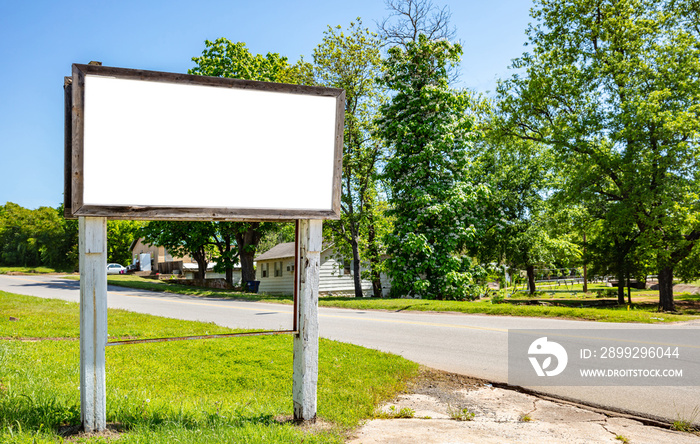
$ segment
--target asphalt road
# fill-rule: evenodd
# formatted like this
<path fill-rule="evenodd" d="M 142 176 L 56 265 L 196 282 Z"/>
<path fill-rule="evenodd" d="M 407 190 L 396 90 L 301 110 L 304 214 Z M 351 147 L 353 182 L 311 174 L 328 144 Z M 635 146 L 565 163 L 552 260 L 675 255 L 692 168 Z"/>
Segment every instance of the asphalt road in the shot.
<path fill-rule="evenodd" d="M 430 367 L 505 384 L 508 377 L 508 329 L 536 329 L 545 331 L 552 329 L 689 329 L 700 330 L 700 321 L 673 325 L 656 325 L 622 324 L 550 319 L 400 311 L 366 311 L 320 307 L 320 336 L 393 353 Z M 110 286 L 108 290 L 108 307 L 180 319 L 213 322 L 226 327 L 287 330 L 292 328 L 292 307 L 287 305 L 235 301 L 158 293 Z M 591 387 L 572 386 L 562 387 L 527 387 L 540 392 L 592 405 L 670 421 L 692 418 L 694 409 L 700 409 L 700 385 L 686 387 L 641 387 L 637 386 Z M 0 275 L 0 290 L 14 293 L 79 302 L 79 283 L 54 276 L 14 276 Z M 696 414 L 694 422 L 700 422 Z"/>

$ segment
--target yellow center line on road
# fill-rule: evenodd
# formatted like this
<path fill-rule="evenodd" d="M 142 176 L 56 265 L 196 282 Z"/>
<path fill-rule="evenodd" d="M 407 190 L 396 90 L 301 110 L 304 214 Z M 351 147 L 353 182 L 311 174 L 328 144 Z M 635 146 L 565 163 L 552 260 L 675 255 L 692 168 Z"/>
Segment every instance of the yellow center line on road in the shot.
<path fill-rule="evenodd" d="M 399 320 L 380 318 L 367 318 L 339 315 L 323 314 L 319 313 L 319 317 L 326 318 L 354 320 L 362 320 L 366 321 L 390 323 L 428 326 L 454 328 L 484 330 L 504 332 L 509 330 L 503 329 L 484 327 L 450 324 L 416 321 Z M 253 311 L 263 311 L 281 313 L 292 313 L 291 311 L 270 309 L 262 310 L 258 308 L 253 308 L 193 301 L 183 301 L 168 299 L 169 302 L 221 308 L 228 308 Z M 144 296 L 119 292 L 118 294 L 133 297 L 162 301 L 162 299 L 155 297 Z"/>
<path fill-rule="evenodd" d="M 468 329 L 503 332 L 507 333 L 508 329 L 453 324 L 419 321 L 415 321 L 380 318 L 367 318 L 339 315 L 323 314 L 319 313 L 319 317 L 332 319 L 361 320 L 375 322 L 397 324 L 426 326 L 448 328 Z M 226 308 L 253 311 L 263 311 L 279 313 L 287 313 L 292 314 L 291 310 L 277 310 L 273 309 L 267 310 L 261 310 L 258 308 L 254 308 L 194 301 L 185 301 L 170 299 L 166 300 L 170 302 L 191 305 L 203 306 L 219 308 Z M 164 301 L 164 299 L 158 297 L 146 296 L 131 293 L 121 292 L 115 292 L 107 291 L 110 294 L 147 299 L 157 301 Z M 44 282 L 44 281 L 29 279 L 22 279 L 35 282 Z M 64 286 L 68 288 L 73 288 L 75 287 Z"/>
<path fill-rule="evenodd" d="M 419 321 L 414 321 L 379 318 L 366 318 L 337 315 L 330 315 L 320 314 L 319 317 L 355 320 L 375 321 L 378 322 L 400 324 L 416 325 L 437 327 L 450 328 L 466 329 L 481 330 L 503 332 L 508 332 L 508 329 L 464 325 Z"/>

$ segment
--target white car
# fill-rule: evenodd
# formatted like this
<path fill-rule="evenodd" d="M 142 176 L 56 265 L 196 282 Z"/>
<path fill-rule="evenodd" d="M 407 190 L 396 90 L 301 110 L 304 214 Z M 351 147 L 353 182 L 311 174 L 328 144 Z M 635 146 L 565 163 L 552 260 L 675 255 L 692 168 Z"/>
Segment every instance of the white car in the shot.
<path fill-rule="evenodd" d="M 113 263 L 111 263 L 107 265 L 107 274 L 125 274 L 126 272 L 126 268 L 119 264 Z"/>

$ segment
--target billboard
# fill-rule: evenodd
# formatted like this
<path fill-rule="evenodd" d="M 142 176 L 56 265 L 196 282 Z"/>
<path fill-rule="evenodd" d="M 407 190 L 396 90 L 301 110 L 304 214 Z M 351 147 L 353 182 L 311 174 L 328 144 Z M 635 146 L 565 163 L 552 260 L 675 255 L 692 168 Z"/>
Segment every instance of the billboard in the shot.
<path fill-rule="evenodd" d="M 249 220 L 339 219 L 345 95 L 341 89 L 282 84 L 87 65 L 73 64 L 71 81 L 66 90 L 66 165 L 65 204 L 67 217 L 89 216 L 117 219 L 168 220 Z"/>

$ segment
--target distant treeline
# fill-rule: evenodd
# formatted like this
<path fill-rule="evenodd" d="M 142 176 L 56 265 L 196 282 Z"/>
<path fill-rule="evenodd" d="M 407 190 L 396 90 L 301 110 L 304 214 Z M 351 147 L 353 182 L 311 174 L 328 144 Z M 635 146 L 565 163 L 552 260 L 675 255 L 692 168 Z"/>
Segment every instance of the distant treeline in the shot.
<path fill-rule="evenodd" d="M 62 270 L 78 270 L 78 220 L 66 220 L 63 216 L 63 206 L 55 207 L 42 207 L 32 210 L 8 201 L 4 206 L 0 207 L 0 265 L 29 267 L 44 266 Z M 130 245 L 137 235 L 141 222 L 131 221 L 108 221 L 108 261 L 126 264 L 131 262 Z"/>

